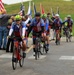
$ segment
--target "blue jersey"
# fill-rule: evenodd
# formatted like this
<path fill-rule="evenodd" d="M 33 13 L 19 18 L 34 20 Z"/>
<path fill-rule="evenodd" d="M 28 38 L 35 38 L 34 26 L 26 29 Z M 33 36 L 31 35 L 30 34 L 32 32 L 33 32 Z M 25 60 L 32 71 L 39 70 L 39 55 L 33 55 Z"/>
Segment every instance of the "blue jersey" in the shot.
<path fill-rule="evenodd" d="M 15 36 L 21 36 L 22 34 L 22 29 L 25 28 L 26 28 L 26 26 L 25 22 L 21 22 L 21 24 L 19 25 L 16 24 L 16 22 L 13 22 L 11 28 L 12 30 L 13 28 L 13 32 Z M 24 30 L 24 32 L 25 32 L 25 31 Z"/>
<path fill-rule="evenodd" d="M 55 29 L 58 29 L 62 27 L 62 20 L 60 19 L 55 19 L 54 21 Z"/>
<path fill-rule="evenodd" d="M 48 31 L 49 29 L 49 22 L 47 18 L 44 22 L 45 27 L 44 25 L 45 28 L 45 31 Z"/>
<path fill-rule="evenodd" d="M 38 22 L 35 17 L 31 22 L 31 26 L 34 28 L 31 29 L 35 32 L 40 32 L 42 28 L 40 27 L 44 26 L 44 22 L 41 18 Z"/>

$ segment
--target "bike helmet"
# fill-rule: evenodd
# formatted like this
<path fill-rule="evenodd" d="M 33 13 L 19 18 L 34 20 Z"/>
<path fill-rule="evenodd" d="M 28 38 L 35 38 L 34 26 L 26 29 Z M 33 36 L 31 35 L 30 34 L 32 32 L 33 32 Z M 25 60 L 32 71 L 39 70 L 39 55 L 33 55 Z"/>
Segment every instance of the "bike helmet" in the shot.
<path fill-rule="evenodd" d="M 39 17 L 38 16 L 40 17 L 41 16 L 40 12 L 37 12 L 35 15 L 35 17 Z"/>
<path fill-rule="evenodd" d="M 55 14 L 55 16 L 59 17 L 59 14 Z"/>
<path fill-rule="evenodd" d="M 16 21 L 18 21 L 22 19 L 23 18 L 19 15 L 16 15 L 15 18 Z"/>
<path fill-rule="evenodd" d="M 47 18 L 47 14 L 42 14 L 41 17 L 43 18 Z"/>
<path fill-rule="evenodd" d="M 67 18 L 71 18 L 71 15 L 67 15 Z"/>

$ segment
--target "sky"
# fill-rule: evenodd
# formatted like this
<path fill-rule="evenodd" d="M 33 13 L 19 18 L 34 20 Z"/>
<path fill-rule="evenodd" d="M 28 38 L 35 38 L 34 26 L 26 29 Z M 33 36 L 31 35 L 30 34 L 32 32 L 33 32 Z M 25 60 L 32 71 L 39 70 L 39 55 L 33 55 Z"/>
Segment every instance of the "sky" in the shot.
<path fill-rule="evenodd" d="M 30 1 L 32 0 L 2 0 L 3 3 L 10 5 L 10 4 L 14 4 L 22 2 Z"/>

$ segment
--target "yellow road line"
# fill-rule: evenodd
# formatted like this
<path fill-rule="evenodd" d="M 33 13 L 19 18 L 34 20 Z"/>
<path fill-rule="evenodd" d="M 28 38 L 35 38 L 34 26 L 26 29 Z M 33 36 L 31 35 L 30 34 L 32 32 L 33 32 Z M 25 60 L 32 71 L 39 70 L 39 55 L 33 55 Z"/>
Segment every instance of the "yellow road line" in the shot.
<path fill-rule="evenodd" d="M 26 53 L 29 53 L 31 49 L 32 50 L 33 49 L 33 45 L 28 49 L 27 49 Z"/>

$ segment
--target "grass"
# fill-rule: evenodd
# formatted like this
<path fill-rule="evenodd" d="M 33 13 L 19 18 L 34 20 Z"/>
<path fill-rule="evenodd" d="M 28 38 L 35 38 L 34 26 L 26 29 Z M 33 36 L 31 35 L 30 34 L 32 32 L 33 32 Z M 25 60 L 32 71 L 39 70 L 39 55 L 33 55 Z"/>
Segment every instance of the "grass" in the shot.
<path fill-rule="evenodd" d="M 69 13 L 71 15 L 73 20 L 74 20 L 74 7 L 73 9 L 74 5 L 74 1 L 66 2 L 68 1 L 58 0 L 33 0 L 34 4 L 35 3 L 37 11 L 40 11 L 40 2 L 43 6 L 45 11 L 45 13 L 50 12 L 51 12 L 51 8 L 53 8 L 53 10 L 56 14 L 57 10 L 56 12 L 57 8 L 58 6 L 60 11 L 60 16 L 64 21 L 64 17 L 66 17 Z M 6 11 L 7 9 L 8 14 L 12 14 L 17 13 L 20 11 L 20 5 L 22 4 L 18 3 L 20 4 L 9 5 L 5 5 Z M 26 2 L 24 3 L 25 7 L 25 11 L 27 14 L 28 8 L 28 2 Z M 33 13 L 33 4 L 32 6 L 32 15 Z M 74 29 L 73 27 L 73 31 L 74 33 Z"/>
<path fill-rule="evenodd" d="M 34 1 L 38 12 L 39 10 L 40 12 L 40 4 L 41 2 L 43 6 L 46 13 L 49 12 L 51 12 L 51 8 L 53 8 L 53 10 L 56 14 L 57 10 L 56 12 L 58 6 L 60 10 L 60 14 L 63 19 L 67 14 L 71 14 L 73 19 L 74 19 L 74 14 L 73 16 L 74 12 L 74 7 L 73 9 L 74 5 L 74 4 L 73 0 L 72 2 L 61 1 L 63 0 L 59 1 L 61 0 L 56 1 L 58 0 L 33 0 L 33 3 Z M 6 11 L 7 9 L 8 14 L 18 13 L 20 10 L 20 5 L 22 4 L 15 4 L 13 5 L 5 5 Z M 28 8 L 28 2 L 25 2 L 24 4 L 25 6 L 25 10 L 27 14 Z M 32 7 L 32 11 L 33 11 L 33 5 Z M 32 13 L 33 13 L 34 12 L 32 12 Z"/>

